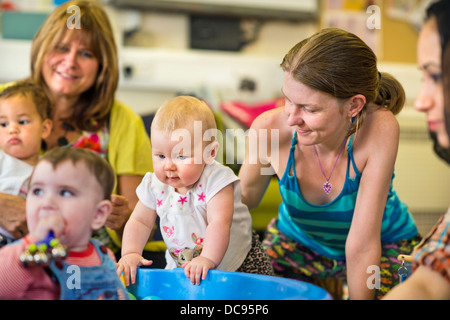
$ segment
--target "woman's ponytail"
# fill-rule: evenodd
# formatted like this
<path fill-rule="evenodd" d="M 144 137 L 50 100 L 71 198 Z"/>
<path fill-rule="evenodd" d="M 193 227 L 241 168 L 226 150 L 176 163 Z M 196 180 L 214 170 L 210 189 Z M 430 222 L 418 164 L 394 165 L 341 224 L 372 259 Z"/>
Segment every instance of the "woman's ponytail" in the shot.
<path fill-rule="evenodd" d="M 386 108 L 391 111 L 394 115 L 398 114 L 402 109 L 405 103 L 405 92 L 402 86 L 399 81 L 394 78 L 391 74 L 382 72 L 380 75 L 380 86 L 377 98 L 375 99 L 375 103 Z"/>

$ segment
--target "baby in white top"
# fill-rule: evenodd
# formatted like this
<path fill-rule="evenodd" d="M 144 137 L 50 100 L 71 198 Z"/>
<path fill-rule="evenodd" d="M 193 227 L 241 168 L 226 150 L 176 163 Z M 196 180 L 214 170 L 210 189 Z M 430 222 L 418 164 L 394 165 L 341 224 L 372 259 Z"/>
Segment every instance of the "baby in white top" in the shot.
<path fill-rule="evenodd" d="M 0 93 L 0 192 L 10 194 L 16 196 L 26 197 L 28 186 L 28 180 L 38 160 L 42 142 L 50 133 L 52 128 L 51 111 L 51 104 L 44 90 L 34 84 L 24 81 L 20 81 L 8 87 Z M 5 237 L 10 240 L 16 239 L 10 232 L 0 226 L 0 240 L 3 244 Z"/>
<path fill-rule="evenodd" d="M 160 219 L 160 227 L 167 249 L 166 256 L 167 268 L 175 268 L 180 260 L 176 255 L 185 249 L 198 250 L 193 259 L 182 264 L 187 277 L 191 279 L 191 283 L 200 284 L 200 279 L 204 279 L 209 269 L 236 271 L 244 264 L 253 262 L 248 258 L 253 246 L 260 246 L 259 242 L 252 241 L 252 221 L 248 209 L 241 201 L 241 191 L 239 179 L 231 169 L 215 161 L 218 148 L 216 123 L 212 111 L 205 103 L 194 97 L 181 96 L 172 99 L 159 108 L 152 123 L 151 134 L 154 173 L 147 173 L 136 190 L 139 201 L 125 227 L 122 242 L 122 257 L 118 264 L 118 274 L 124 273 L 125 281 L 128 286 L 130 275 L 132 283 L 135 283 L 136 268 L 141 265 L 149 265 L 153 262 L 142 258 L 142 251 L 149 236 L 158 215 Z"/>

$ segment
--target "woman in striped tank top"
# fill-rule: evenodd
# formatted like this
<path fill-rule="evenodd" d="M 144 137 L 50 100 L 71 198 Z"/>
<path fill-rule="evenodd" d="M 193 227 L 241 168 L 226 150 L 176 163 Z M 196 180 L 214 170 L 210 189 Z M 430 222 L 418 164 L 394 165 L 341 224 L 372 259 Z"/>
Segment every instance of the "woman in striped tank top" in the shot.
<path fill-rule="evenodd" d="M 251 209 L 256 207 L 263 196 L 272 176 L 276 175 L 282 200 L 277 218 L 269 225 L 264 243 L 275 270 L 278 275 L 324 285 L 337 299 L 342 297 L 342 287 L 331 289 L 329 280 L 347 281 L 349 299 L 368 299 L 379 298 L 398 282 L 397 270 L 399 263 L 396 258 L 399 253 L 409 253 L 420 239 L 416 226 L 405 204 L 401 202 L 393 188 L 394 168 L 399 141 L 399 125 L 394 115 L 402 110 L 405 99 L 404 91 L 400 83 L 389 74 L 378 72 L 376 55 L 362 40 L 353 34 L 339 29 L 329 28 L 321 31 L 293 47 L 286 55 L 281 65 L 284 72 L 282 92 L 285 97 L 285 106 L 268 111 L 254 121 L 250 130 L 258 139 L 247 143 L 267 146 L 267 157 L 248 153 L 239 175 L 242 182 L 242 199 Z"/>

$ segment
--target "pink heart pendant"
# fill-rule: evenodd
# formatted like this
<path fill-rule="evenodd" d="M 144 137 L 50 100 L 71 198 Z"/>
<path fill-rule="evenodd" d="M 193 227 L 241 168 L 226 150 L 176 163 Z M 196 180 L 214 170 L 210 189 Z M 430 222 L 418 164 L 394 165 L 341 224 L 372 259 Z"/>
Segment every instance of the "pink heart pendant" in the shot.
<path fill-rule="evenodd" d="M 327 182 L 323 184 L 323 188 L 325 192 L 325 193 L 329 194 L 331 192 L 332 186 L 328 181 Z"/>

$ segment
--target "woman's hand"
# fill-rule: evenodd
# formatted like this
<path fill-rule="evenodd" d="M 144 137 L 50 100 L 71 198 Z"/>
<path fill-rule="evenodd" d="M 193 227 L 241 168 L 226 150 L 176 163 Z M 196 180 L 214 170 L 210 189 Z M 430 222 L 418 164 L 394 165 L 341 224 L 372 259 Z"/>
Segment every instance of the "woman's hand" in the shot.
<path fill-rule="evenodd" d="M 113 210 L 110 215 L 106 223 L 106 227 L 110 228 L 116 232 L 119 238 L 122 238 L 123 232 L 124 227 L 136 205 L 138 201 L 138 198 L 135 191 L 139 184 L 141 183 L 143 176 L 137 175 L 120 175 L 117 177 L 118 181 L 118 186 L 117 195 L 112 195 Z"/>
<path fill-rule="evenodd" d="M 26 220 L 25 199 L 18 196 L 14 196 L 4 193 L 0 193 L 0 225 L 7 231 L 17 239 L 21 238 L 28 233 L 28 229 Z"/>
<path fill-rule="evenodd" d="M 111 195 L 111 199 L 113 206 L 112 211 L 107 220 L 105 226 L 115 231 L 120 234 L 122 234 L 125 224 L 128 220 L 131 214 L 129 207 L 129 202 L 127 198 L 123 196 L 119 195 Z"/>

